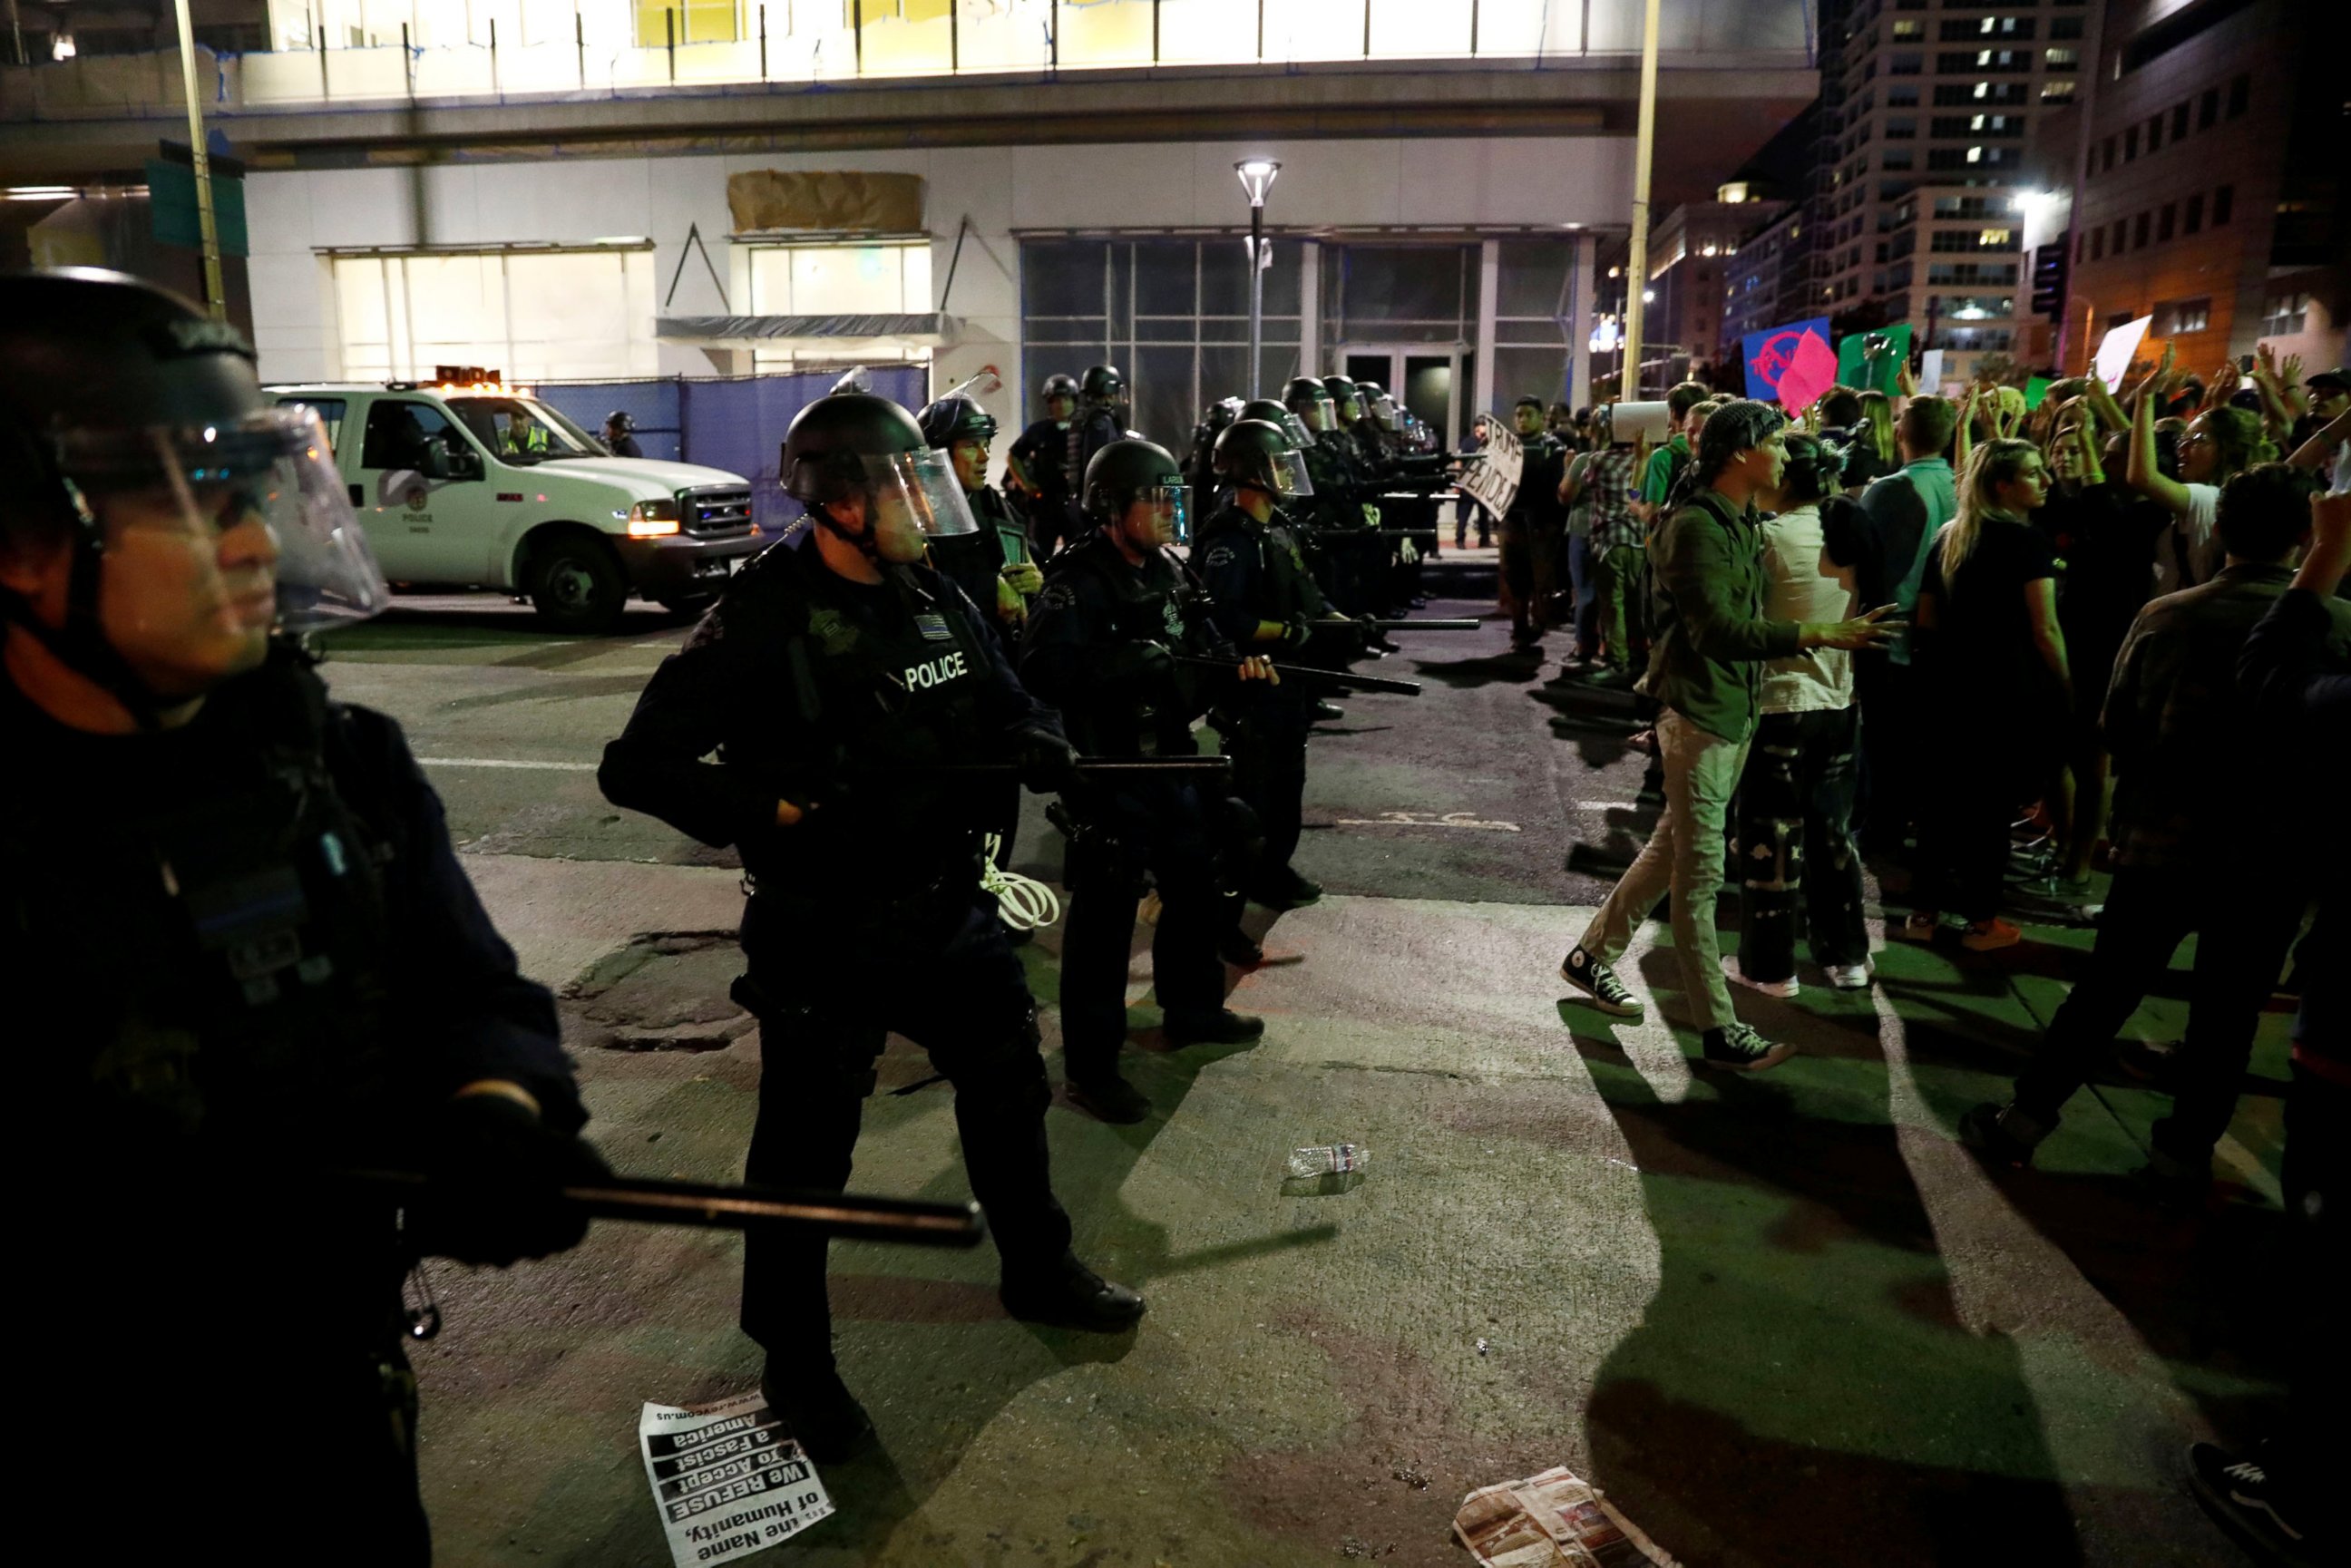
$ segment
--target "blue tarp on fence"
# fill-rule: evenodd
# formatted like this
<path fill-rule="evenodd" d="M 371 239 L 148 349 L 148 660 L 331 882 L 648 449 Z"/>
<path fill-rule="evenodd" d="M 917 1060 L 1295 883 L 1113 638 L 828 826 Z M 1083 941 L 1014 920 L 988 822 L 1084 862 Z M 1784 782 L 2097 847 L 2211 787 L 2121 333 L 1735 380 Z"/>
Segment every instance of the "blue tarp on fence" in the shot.
<path fill-rule="evenodd" d="M 765 530 L 779 531 L 801 508 L 781 494 L 778 466 L 781 440 L 792 419 L 810 402 L 825 394 L 839 379 L 838 371 L 740 378 L 686 378 L 537 384 L 533 392 L 592 434 L 614 411 L 626 411 L 635 422 L 637 441 L 646 457 L 696 464 L 744 476 L 752 483 L 754 520 Z M 865 381 L 874 392 L 917 412 L 927 399 L 927 371 L 919 366 L 887 366 L 866 371 Z"/>

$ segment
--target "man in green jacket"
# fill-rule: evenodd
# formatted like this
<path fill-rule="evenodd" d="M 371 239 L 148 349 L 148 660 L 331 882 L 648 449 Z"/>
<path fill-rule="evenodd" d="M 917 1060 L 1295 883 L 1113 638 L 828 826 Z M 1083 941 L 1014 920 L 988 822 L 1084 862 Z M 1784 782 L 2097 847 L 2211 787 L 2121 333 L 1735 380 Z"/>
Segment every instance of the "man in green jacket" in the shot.
<path fill-rule="evenodd" d="M 1792 1051 L 1736 1019 L 1718 952 L 1714 907 L 1723 875 L 1724 825 L 1759 717 L 1763 663 L 1810 648 L 1865 649 L 1884 646 L 1895 632 L 1886 606 L 1838 624 L 1763 620 L 1764 546 L 1753 506 L 1772 499 L 1782 477 L 1784 420 L 1776 409 L 1750 399 L 1724 403 L 1707 420 L 1695 457 L 1702 490 L 1671 517 L 1649 545 L 1656 622 L 1649 670 L 1638 687 L 1663 706 L 1656 730 L 1665 775 L 1665 808 L 1652 836 L 1562 963 L 1561 974 L 1603 1012 L 1637 1019 L 1644 1009 L 1612 968 L 1658 898 L 1670 891 L 1674 945 L 1689 1005 L 1702 1033 L 1704 1061 L 1751 1071 L 1774 1066 Z"/>

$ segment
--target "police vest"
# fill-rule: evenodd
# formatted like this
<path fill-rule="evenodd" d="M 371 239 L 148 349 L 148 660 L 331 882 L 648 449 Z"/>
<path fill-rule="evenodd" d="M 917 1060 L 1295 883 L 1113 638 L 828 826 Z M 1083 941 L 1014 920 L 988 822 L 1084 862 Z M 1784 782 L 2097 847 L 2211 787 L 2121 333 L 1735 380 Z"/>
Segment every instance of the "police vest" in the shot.
<path fill-rule="evenodd" d="M 815 813 L 807 822 L 741 845 L 747 866 L 764 882 L 810 870 L 831 872 L 861 863 L 872 871 L 944 873 L 977 854 L 978 831 L 969 789 L 933 771 L 936 765 L 984 761 L 992 738 L 980 710 L 993 660 L 955 601 L 953 585 L 927 568 L 883 564 L 886 612 L 874 624 L 851 611 L 840 582 L 816 557 L 813 545 L 768 549 L 740 575 L 728 593 L 753 598 L 765 623 L 755 633 L 778 637 L 785 679 L 773 699 L 789 705 L 821 749 L 820 757 L 786 756 L 773 747 L 759 726 L 748 726 L 719 748 L 722 763 L 785 782 L 795 768 L 807 768 L 820 784 L 846 780 L 854 794 L 848 812 Z"/>
<path fill-rule="evenodd" d="M 404 852 L 392 810 L 375 801 L 350 711 L 331 702 L 299 654 L 281 646 L 263 669 L 219 689 L 198 722 L 212 726 L 204 756 L 225 762 L 218 776 L 129 780 L 122 796 L 151 808 L 127 813 L 61 795 L 68 779 L 19 774 L 0 786 L 0 966 L 16 972 L 37 1007 L 70 1021 L 66 1036 L 37 1043 L 69 1054 L 56 1090 L 68 1098 L 57 1113 L 78 1121 L 94 1154 L 110 1145 L 169 1161 L 171 1148 L 241 1147 L 257 1139 L 294 1165 L 303 1158 L 294 1146 L 308 1128 L 343 1162 L 377 1153 L 413 1108 L 394 1101 L 387 1031 L 389 929 L 380 868 Z"/>
<path fill-rule="evenodd" d="M 1200 592 L 1196 579 L 1163 549 L 1150 551 L 1140 572 L 1131 568 L 1108 537 L 1097 530 L 1057 559 L 1050 581 L 1107 610 L 1113 643 L 1152 643 L 1175 653 L 1205 654 L 1214 643 L 1201 629 L 1192 605 Z M 1086 755 L 1113 757 L 1197 755 L 1197 746 L 1190 732 L 1190 720 L 1202 710 L 1200 672 L 1179 667 L 1171 690 L 1148 695 L 1128 688 L 1064 715 L 1074 744 Z"/>

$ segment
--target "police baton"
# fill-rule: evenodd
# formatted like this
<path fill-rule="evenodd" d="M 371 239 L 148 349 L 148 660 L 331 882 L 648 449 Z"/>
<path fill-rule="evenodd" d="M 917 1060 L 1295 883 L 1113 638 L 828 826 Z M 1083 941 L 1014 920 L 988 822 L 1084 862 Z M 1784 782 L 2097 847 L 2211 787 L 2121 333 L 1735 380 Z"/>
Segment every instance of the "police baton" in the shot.
<path fill-rule="evenodd" d="M 1437 618 L 1399 619 L 1357 619 L 1353 622 L 1354 625 L 1382 631 L 1420 631 L 1464 632 L 1482 630 L 1483 622 L 1474 618 Z"/>
<path fill-rule="evenodd" d="M 1223 776 L 1231 773 L 1231 759 L 1219 756 L 1116 758 L 1077 758 L 1072 766 L 1079 777 L 1108 777 L 1150 773 L 1210 773 Z M 896 776 L 910 774 L 927 776 L 1014 777 L 1024 771 L 1021 764 L 1010 762 L 915 764 L 869 770 L 872 774 Z M 1220 665 L 1221 661 L 1205 661 Z"/>
<path fill-rule="evenodd" d="M 1417 695 L 1423 691 L 1421 683 L 1361 674 L 1349 672 L 1274 664 L 1273 672 L 1286 681 L 1294 680 L 1301 684 L 1339 685 L 1356 690 Z M 1174 662 L 1180 665 L 1218 670 L 1238 677 L 1241 666 L 1225 660 L 1188 655 L 1175 655 Z"/>
<path fill-rule="evenodd" d="M 977 1203 L 946 1203 L 615 1176 L 560 1189 L 564 1200 L 590 1218 L 694 1228 L 816 1236 L 945 1248 L 973 1248 L 986 1236 L 986 1224 Z M 431 1193 L 431 1179 L 418 1172 L 364 1170 L 341 1173 L 342 1178 L 362 1189 L 408 1203 Z"/>

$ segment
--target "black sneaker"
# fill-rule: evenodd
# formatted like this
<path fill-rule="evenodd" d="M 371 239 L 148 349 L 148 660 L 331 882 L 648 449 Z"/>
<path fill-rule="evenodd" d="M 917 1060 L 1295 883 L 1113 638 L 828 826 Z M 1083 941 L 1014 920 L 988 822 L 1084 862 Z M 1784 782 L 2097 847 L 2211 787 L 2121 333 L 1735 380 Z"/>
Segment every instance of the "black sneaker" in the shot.
<path fill-rule="evenodd" d="M 1256 1040 L 1265 1033 L 1263 1019 L 1222 1008 L 1214 1013 L 1194 1016 L 1169 1015 L 1165 1021 L 1164 1033 L 1169 1044 L 1178 1046 L 1200 1044 L 1238 1044 Z"/>
<path fill-rule="evenodd" d="M 820 1465 L 839 1464 L 855 1457 L 874 1444 L 873 1427 L 865 1410 L 845 1385 L 832 1365 L 796 1363 L 770 1354 L 759 1383 L 762 1396 L 799 1442 L 810 1459 Z"/>
<path fill-rule="evenodd" d="M 1113 1333 L 1134 1324 L 1146 1311 L 1144 1300 L 1133 1290 L 1102 1278 L 1067 1251 L 1059 1260 L 1044 1266 L 1015 1271 L 1008 1264 L 998 1294 L 1010 1315 L 1025 1321 Z"/>
<path fill-rule="evenodd" d="M 1579 946 L 1569 951 L 1559 970 L 1562 977 L 1588 994 L 1588 1005 L 1612 1016 L 1633 1018 L 1644 1016 L 1644 1004 L 1628 991 L 1608 964 L 1593 956 Z"/>
<path fill-rule="evenodd" d="M 1708 1064 L 1736 1071 L 1759 1071 L 1773 1067 L 1795 1053 L 1795 1046 L 1770 1041 L 1756 1029 L 1742 1022 L 1734 1021 L 1718 1030 L 1706 1030 L 1702 1038 L 1702 1060 Z"/>
<path fill-rule="evenodd" d="M 1107 1077 L 1089 1080 L 1069 1080 L 1066 1086 L 1070 1102 L 1106 1123 L 1116 1124 L 1133 1124 L 1146 1119 L 1152 1109 L 1150 1100 L 1123 1077 L 1114 1073 Z"/>
<path fill-rule="evenodd" d="M 1990 1164 L 2014 1169 L 2029 1168 L 2035 1147 L 2047 1134 L 2013 1107 L 1988 1102 L 1977 1104 L 1962 1116 L 1958 1128 L 1961 1143 Z"/>
<path fill-rule="evenodd" d="M 2294 1566 L 2318 1562 L 2303 1530 L 2282 1511 L 2265 1468 L 2258 1458 L 2240 1458 L 2212 1443 L 2198 1442 L 2190 1445 L 2187 1452 L 2188 1477 L 2199 1500 L 2224 1527 L 2269 1561 Z"/>

